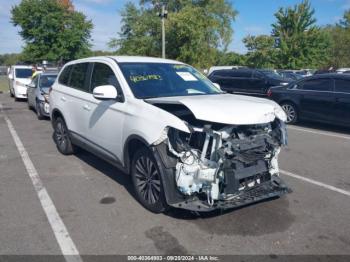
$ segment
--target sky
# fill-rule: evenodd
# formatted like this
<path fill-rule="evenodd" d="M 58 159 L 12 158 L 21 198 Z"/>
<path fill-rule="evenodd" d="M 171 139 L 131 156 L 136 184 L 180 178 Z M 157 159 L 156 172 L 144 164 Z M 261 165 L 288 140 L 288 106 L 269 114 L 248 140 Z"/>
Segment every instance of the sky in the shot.
<path fill-rule="evenodd" d="M 270 34 L 271 30 L 271 25 L 275 20 L 273 14 L 281 7 L 292 6 L 301 2 L 301 0 L 228 0 L 239 13 L 232 25 L 234 31 L 233 40 L 228 47 L 229 51 L 234 51 L 240 53 L 246 52 L 242 39 L 247 35 Z M 120 13 L 125 3 L 130 1 L 138 4 L 139 0 L 72 0 L 76 10 L 83 12 L 93 22 L 94 26 L 92 33 L 92 42 L 94 50 L 109 50 L 107 44 L 112 37 L 116 37 L 121 28 L 121 20 Z M 7 53 L 17 53 L 21 51 L 23 44 L 22 40 L 18 34 L 19 28 L 14 27 L 10 22 L 10 13 L 11 7 L 19 3 L 21 0 L 0 0 L 0 54 Z M 317 20 L 317 24 L 321 26 L 338 22 L 342 17 L 345 10 L 350 8 L 350 0 L 311 0 L 311 4 L 315 11 L 315 15 Z"/>

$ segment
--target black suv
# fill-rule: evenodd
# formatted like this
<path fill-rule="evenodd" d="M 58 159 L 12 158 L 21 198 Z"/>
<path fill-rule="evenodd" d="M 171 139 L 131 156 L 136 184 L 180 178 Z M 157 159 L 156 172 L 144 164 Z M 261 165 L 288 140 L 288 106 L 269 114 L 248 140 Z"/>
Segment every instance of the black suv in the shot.
<path fill-rule="evenodd" d="M 338 124 L 341 125 L 350 126 L 350 75 L 344 74 L 334 74 L 323 74 L 305 78 L 290 84 L 288 86 L 274 87 L 268 91 L 268 96 L 280 104 L 287 114 L 287 123 L 294 123 L 301 119 Z"/>
<path fill-rule="evenodd" d="M 218 70 L 211 73 L 208 78 L 213 82 L 219 84 L 222 90 L 231 93 L 259 96 L 266 96 L 268 91 L 270 87 L 275 86 L 286 85 L 292 81 L 291 79 L 284 78 L 279 75 L 272 70 L 252 69 L 230 69 L 226 70 Z"/>

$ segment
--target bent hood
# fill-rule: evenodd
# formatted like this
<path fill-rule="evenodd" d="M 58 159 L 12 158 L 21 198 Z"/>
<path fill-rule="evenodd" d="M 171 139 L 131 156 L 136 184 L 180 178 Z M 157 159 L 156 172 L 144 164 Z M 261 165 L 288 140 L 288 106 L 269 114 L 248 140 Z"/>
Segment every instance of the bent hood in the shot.
<path fill-rule="evenodd" d="M 152 104 L 183 104 L 190 110 L 197 119 L 212 122 L 235 125 L 240 125 L 261 124 L 273 121 L 276 117 L 283 121 L 286 121 L 286 116 L 283 110 L 278 104 L 271 100 L 240 95 L 224 94 L 219 94 L 215 95 L 201 95 L 181 97 L 170 97 L 146 99 L 146 101 Z"/>

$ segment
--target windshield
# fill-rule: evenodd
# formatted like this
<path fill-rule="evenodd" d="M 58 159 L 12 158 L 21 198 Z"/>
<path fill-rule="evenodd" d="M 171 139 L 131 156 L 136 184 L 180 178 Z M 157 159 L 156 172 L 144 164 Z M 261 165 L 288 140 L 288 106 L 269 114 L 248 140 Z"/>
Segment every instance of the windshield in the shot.
<path fill-rule="evenodd" d="M 40 88 L 48 88 L 52 86 L 57 76 L 58 75 L 42 75 L 40 78 Z"/>
<path fill-rule="evenodd" d="M 178 64 L 152 63 L 118 63 L 135 97 L 143 99 L 149 98 L 177 96 L 201 95 L 222 93 L 222 91 L 216 87 L 203 75 L 190 66 Z"/>
<path fill-rule="evenodd" d="M 15 72 L 16 78 L 30 78 L 32 75 L 32 69 L 28 68 L 28 69 L 23 68 L 21 69 L 15 69 Z"/>

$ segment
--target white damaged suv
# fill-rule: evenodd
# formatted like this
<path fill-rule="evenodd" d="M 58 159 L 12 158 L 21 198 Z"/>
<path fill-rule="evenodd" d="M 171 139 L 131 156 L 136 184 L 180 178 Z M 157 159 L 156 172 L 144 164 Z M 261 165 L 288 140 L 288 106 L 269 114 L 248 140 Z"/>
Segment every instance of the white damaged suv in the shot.
<path fill-rule="evenodd" d="M 196 211 L 207 211 L 232 208 L 283 195 L 290 190 L 279 177 L 277 158 L 281 147 L 287 143 L 287 137 L 285 125 L 286 115 L 279 105 L 269 100 L 229 94 L 223 92 L 203 75 L 190 66 L 176 61 L 154 58 L 140 57 L 114 56 L 86 58 L 67 63 L 61 71 L 50 92 L 50 105 L 52 124 L 54 128 L 54 140 L 59 151 L 64 154 L 72 154 L 76 147 L 82 147 L 130 174 L 132 179 L 137 198 L 142 205 L 153 212 L 164 212 L 169 206 Z"/>

